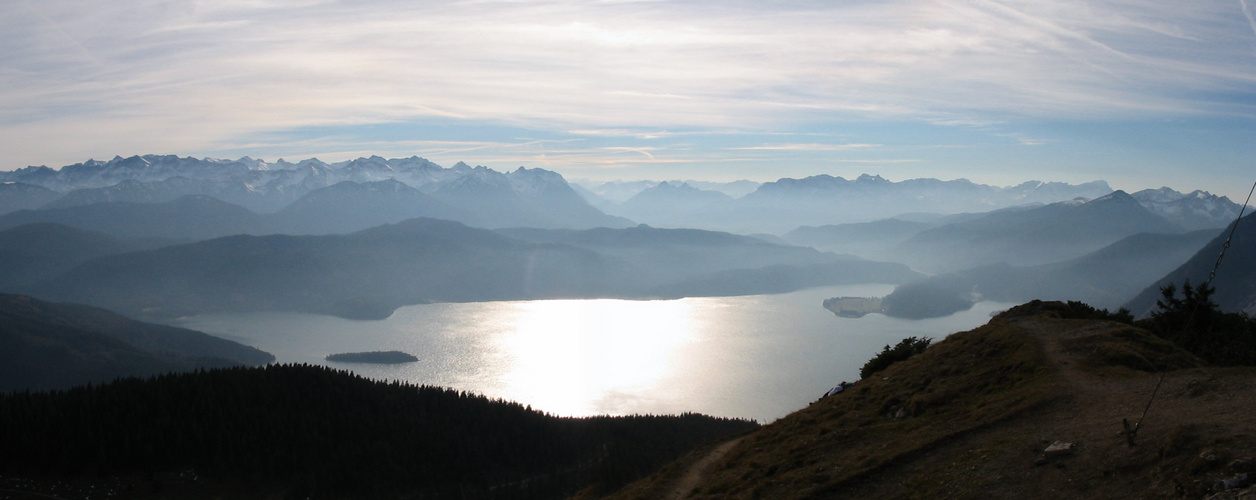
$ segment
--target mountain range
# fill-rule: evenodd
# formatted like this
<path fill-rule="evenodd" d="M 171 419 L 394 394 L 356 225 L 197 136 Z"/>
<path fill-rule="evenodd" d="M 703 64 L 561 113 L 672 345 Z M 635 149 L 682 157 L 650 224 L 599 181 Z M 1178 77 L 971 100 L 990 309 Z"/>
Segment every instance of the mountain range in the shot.
<path fill-rule="evenodd" d="M 1056 298 L 1061 292 L 1111 305 L 1151 269 L 1160 269 L 1196 237 L 1145 237 L 1162 258 L 1103 285 L 1068 270 L 1079 259 L 1138 234 L 1178 235 L 1221 228 L 1238 213 L 1238 204 L 1202 191 L 1183 193 L 1167 188 L 1126 193 L 1099 181 L 1077 185 L 1031 181 L 1010 187 L 987 186 L 963 180 L 914 179 L 898 182 L 867 174 L 851 180 L 825 175 L 763 183 L 624 182 L 574 188 L 559 173 L 521 167 L 508 173 L 459 163 L 447 169 L 420 157 L 390 159 L 374 156 L 339 163 L 201 159 L 149 155 L 79 163 L 56 170 L 37 166 L 0 174 L 1 232 L 39 223 L 12 235 L 19 244 L 0 247 L 15 265 L 0 275 L 0 286 L 83 300 L 138 313 L 138 304 L 106 301 L 87 275 L 106 272 L 103 262 L 144 248 L 171 257 L 170 265 L 184 265 L 176 250 L 155 250 L 160 246 L 231 237 L 215 244 L 228 257 L 253 246 L 316 255 L 347 273 L 370 265 L 325 255 L 330 241 L 278 237 L 344 235 L 351 242 L 384 225 L 408 226 L 411 219 L 441 219 L 465 224 L 464 228 L 502 229 L 495 243 L 482 247 L 482 269 L 465 269 L 469 259 L 444 264 L 473 276 L 502 273 L 504 280 L 480 278 L 451 286 L 443 293 L 417 285 L 373 291 L 359 276 L 349 289 L 363 292 L 355 304 L 339 292 L 316 292 L 297 299 L 261 283 L 255 307 L 327 312 L 354 317 L 376 317 L 400 305 L 428 300 L 490 300 L 503 297 L 614 296 L 639 297 L 730 294 L 778 291 L 862 279 L 888 279 L 895 284 L 913 279 L 905 268 L 858 259 L 898 262 L 939 276 L 901 293 L 924 289 L 950 293 L 959 287 L 990 297 Z M 227 279 L 205 270 L 203 275 L 178 278 L 203 288 L 194 300 L 167 283 L 171 298 L 155 309 L 219 310 L 230 290 L 223 282 L 212 286 L 198 281 Z M 714 247 L 661 242 L 692 235 L 633 225 L 630 219 L 668 227 L 694 227 L 732 239 L 715 228 L 759 237 Z M 310 279 L 331 290 L 335 278 L 311 265 L 282 280 Z M 38 237 L 54 238 L 46 245 L 70 250 L 56 258 L 40 256 Z M 141 286 L 135 277 L 115 276 L 150 295 L 161 280 Z M 262 266 L 242 257 L 219 264 L 259 270 Z M 77 264 L 82 282 L 83 290 L 72 291 L 70 271 Z M 843 257 L 791 248 L 784 242 L 851 256 Z M 381 259 L 418 277 L 411 264 Z M 55 239 L 82 238 L 77 249 Z M 135 268 L 135 272 L 156 280 L 158 275 Z M 353 250 L 379 260 L 371 249 Z M 281 269 L 293 262 L 273 262 Z"/>
<path fill-rule="evenodd" d="M 1112 193 L 1113 189 L 1101 180 L 1077 185 L 1031 181 L 1010 188 L 983 185 L 964 180 L 913 179 L 897 182 L 866 174 L 852 180 L 824 175 L 796 179 L 786 178 L 762 184 L 755 190 L 739 195 L 730 195 L 728 189 L 702 189 L 697 182 L 664 182 L 608 183 L 581 191 L 582 196 L 605 212 L 660 227 L 692 227 L 749 234 L 758 233 L 782 234 L 803 227 L 832 226 L 894 218 L 905 220 L 919 218 L 911 214 L 934 214 L 932 218 L 963 213 L 984 213 L 1004 208 L 1035 206 L 1066 201 L 1095 199 Z M 1237 215 L 1239 206 L 1226 198 L 1199 191 L 1184 194 L 1167 188 L 1135 192 L 1132 196 L 1149 210 L 1188 230 L 1223 227 Z"/>
<path fill-rule="evenodd" d="M 340 230 L 355 230 L 419 216 L 447 218 L 485 228 L 529 226 L 558 228 L 625 227 L 631 222 L 604 214 L 584 201 L 559 174 L 541 169 L 520 168 L 504 173 L 483 167 L 471 167 L 461 162 L 447 169 L 421 158 L 386 159 L 376 156 L 331 164 L 311 159 L 294 164 L 281 160 L 271 163 L 246 157 L 235 161 L 148 155 L 113 159 L 106 162 L 92 160 L 55 170 L 47 167 L 28 167 L 0 174 L 0 213 L 23 209 L 63 210 L 109 203 L 163 203 L 190 196 L 208 196 L 262 215 L 293 208 L 281 218 L 293 232 L 318 227 L 321 235 L 332 230 L 320 228 L 318 219 L 301 219 L 297 214 L 324 215 L 344 203 L 355 204 L 350 213 L 328 223 Z"/>
<path fill-rule="evenodd" d="M 1012 187 L 1000 187 L 978 184 L 965 180 L 913 179 L 897 182 L 866 174 L 852 180 L 826 175 L 813 176 L 800 179 L 784 178 L 763 184 L 751 193 L 725 200 L 710 191 L 683 184 L 656 185 L 619 204 L 595 203 L 606 212 L 653 225 L 667 227 L 694 227 L 747 234 L 758 233 L 781 234 L 800 226 L 816 226 L 876 220 L 914 212 L 950 214 L 964 212 L 984 212 L 1004 207 L 1103 196 L 1113 191 L 1106 183 L 1099 181 L 1078 185 L 1031 181 Z"/>
<path fill-rule="evenodd" d="M 1113 190 L 1101 180 L 1077 185 L 1031 181 L 1009 187 L 983 185 L 964 180 L 913 179 L 896 182 L 866 174 L 852 180 L 824 175 L 770 182 L 634 181 L 574 186 L 552 171 L 522 168 L 506 173 L 460 163 L 446 168 L 419 157 L 386 159 L 376 156 L 329 164 L 313 158 L 294 163 L 281 159 L 272 163 L 247 157 L 229 160 L 147 155 L 101 161 L 92 160 L 56 169 L 41 166 L 0 173 L 0 214 L 23 209 L 65 209 L 109 202 L 160 203 L 191 195 L 204 195 L 266 215 L 292 207 L 279 231 L 297 234 L 307 231 L 345 232 L 416 217 L 444 218 L 483 228 L 522 227 L 564 228 L 629 227 L 634 221 L 660 227 L 687 227 L 750 234 L 781 234 L 802 226 L 819 226 L 871 221 L 915 213 L 952 214 L 1102 197 Z M 1227 199 L 1198 191 L 1186 194 L 1163 188 L 1133 193 L 1144 206 L 1187 230 L 1225 226 L 1236 215 L 1238 206 Z M 349 202 L 351 209 L 326 223 L 337 230 L 322 229 L 315 213 L 327 218 L 334 208 L 318 207 L 333 201 Z M 298 221 L 298 213 L 312 216 Z"/>
<path fill-rule="evenodd" d="M 1102 248 L 1128 236 L 1139 233 L 1181 233 L 1184 229 L 1153 213 L 1124 191 L 1117 191 L 1094 200 L 1061 202 L 1032 208 L 1020 207 L 999 210 L 974 219 L 935 227 L 919 232 L 896 246 L 892 251 L 894 259 L 931 272 L 951 272 L 999 262 L 1015 265 L 1035 265 L 1068 260 Z"/>
<path fill-rule="evenodd" d="M 522 194 L 507 186 L 465 179 L 431 195 L 393 179 L 365 182 L 344 181 L 311 192 L 276 212 L 260 214 L 207 195 L 188 195 L 161 202 L 111 201 L 65 207 L 15 211 L 0 216 L 0 230 L 35 223 L 53 223 L 121 236 L 198 240 L 241 234 L 261 235 L 274 234 L 342 234 L 417 217 L 437 218 L 462 222 L 479 227 L 624 227 L 627 221 L 602 214 L 572 194 L 567 197 L 553 195 L 542 188 Z"/>

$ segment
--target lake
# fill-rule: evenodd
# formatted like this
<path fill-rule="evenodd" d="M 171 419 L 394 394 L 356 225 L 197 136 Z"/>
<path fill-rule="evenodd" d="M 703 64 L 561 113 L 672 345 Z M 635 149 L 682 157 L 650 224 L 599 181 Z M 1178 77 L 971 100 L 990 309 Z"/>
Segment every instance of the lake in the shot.
<path fill-rule="evenodd" d="M 992 313 L 1012 305 L 987 302 L 943 319 L 903 320 L 875 314 L 856 319 L 840 318 L 822 307 L 823 299 L 838 296 L 884 296 L 894 289 L 892 285 L 854 285 L 810 289 L 787 294 L 650 300 L 585 299 L 428 304 L 404 307 L 383 321 L 360 321 L 297 313 L 244 313 L 200 315 L 181 319 L 175 324 L 233 340 L 273 353 L 279 362 L 320 364 L 345 369 L 370 378 L 449 387 L 518 402 L 558 416 L 697 413 L 769 422 L 807 405 L 839 382 L 857 380 L 860 367 L 884 346 L 909 336 L 941 337 L 987 323 Z M 394 365 L 335 363 L 323 360 L 330 353 L 397 350 L 416 355 L 420 362 Z"/>

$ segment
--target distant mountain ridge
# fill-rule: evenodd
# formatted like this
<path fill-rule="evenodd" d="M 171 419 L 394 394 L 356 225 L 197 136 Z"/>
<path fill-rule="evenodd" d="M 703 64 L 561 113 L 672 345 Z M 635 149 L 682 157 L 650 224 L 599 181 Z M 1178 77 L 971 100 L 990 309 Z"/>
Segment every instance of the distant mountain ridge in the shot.
<path fill-rule="evenodd" d="M 197 159 L 166 155 L 147 155 L 101 161 L 91 160 L 56 170 L 41 166 L 0 173 L 0 213 L 32 208 L 65 209 L 107 202 L 148 203 L 170 202 L 191 195 L 207 196 L 263 214 L 276 213 L 311 194 L 349 182 L 380 193 L 380 182 L 391 182 L 408 187 L 434 199 L 419 214 L 410 205 L 400 218 L 377 214 L 383 218 L 352 228 L 357 229 L 417 216 L 446 217 L 486 228 L 522 226 L 563 228 L 626 227 L 632 222 L 606 215 L 584 201 L 559 174 L 545 170 L 522 168 L 504 173 L 460 163 L 447 169 L 420 157 L 389 159 L 376 156 L 329 164 L 313 158 L 295 164 L 281 160 L 271 163 L 246 157 L 236 160 Z M 370 202 L 359 200 L 389 210 L 388 200 Z"/>
<path fill-rule="evenodd" d="M 1224 197 L 1198 190 L 1187 193 L 1182 193 L 1166 187 L 1153 190 L 1149 189 L 1136 192 L 1130 195 L 1153 212 L 1188 230 L 1222 228 L 1233 222 L 1238 216 L 1241 206 Z"/>
<path fill-rule="evenodd" d="M 909 318 L 939 317 L 970 308 L 974 302 L 986 300 L 1011 303 L 1022 303 L 1034 300 L 1080 301 L 1095 307 L 1115 311 L 1153 281 L 1195 254 L 1203 244 L 1215 236 L 1213 230 L 1201 230 L 1182 234 L 1159 234 L 1141 233 L 1130 236 L 1089 254 L 1066 261 L 1028 266 L 1014 266 L 1003 263 L 985 265 L 950 273 L 931 276 L 923 280 L 898 286 L 882 303 L 886 315 Z"/>
<path fill-rule="evenodd" d="M 1130 195 L 1121 190 L 1093 200 L 1061 202 L 1033 208 L 1022 207 L 992 212 L 966 221 L 948 224 L 921 231 L 897 246 L 892 252 L 898 259 L 917 268 L 937 272 L 949 272 L 1000 262 L 1015 265 L 1039 265 L 1075 258 L 1137 233 L 1183 233 L 1184 229 L 1145 208 Z"/>
<path fill-rule="evenodd" d="M 61 209 L 107 202 L 160 203 L 191 195 L 206 195 L 263 214 L 275 213 L 310 194 L 347 181 L 361 185 L 392 181 L 412 188 L 447 206 L 433 205 L 422 211 L 403 205 L 404 217 L 378 218 L 376 225 L 418 216 L 442 217 L 484 228 L 521 227 L 569 228 L 628 227 L 634 222 L 660 227 L 690 227 L 747 234 L 781 234 L 799 227 L 873 221 L 914 213 L 951 214 L 1101 197 L 1113 191 L 1103 180 L 1079 184 L 1031 181 L 1008 187 L 977 184 L 967 180 L 912 179 L 894 182 L 877 175 L 864 174 L 852 179 L 827 175 L 779 179 L 773 182 L 634 181 L 572 187 L 559 173 L 521 167 L 508 173 L 461 163 L 446 168 L 420 157 L 384 159 L 378 155 L 329 164 L 314 158 L 294 163 L 282 159 L 272 162 L 246 157 L 237 160 L 199 159 L 169 155 L 143 155 L 104 161 L 92 160 L 56 169 L 40 166 L 0 173 L 0 214 L 22 209 Z M 1185 194 L 1165 188 L 1135 192 L 1135 197 L 1149 209 L 1186 229 L 1222 227 L 1237 213 L 1237 205 L 1225 198 L 1198 191 Z"/>
<path fill-rule="evenodd" d="M 758 233 L 781 234 L 801 226 L 820 226 L 885 219 L 908 213 L 941 213 L 983 212 L 1012 206 L 1050 203 L 1079 198 L 1090 199 L 1110 194 L 1112 190 L 1104 181 L 1098 181 L 1077 185 L 1031 181 L 1012 187 L 999 187 L 977 184 L 967 180 L 913 179 L 895 182 L 876 175 L 864 174 L 852 180 L 828 175 L 817 175 L 799 179 L 787 178 L 761 184 L 755 190 L 736 197 L 699 187 L 697 183 L 607 183 L 599 188 L 607 196 L 597 205 L 606 212 L 660 227 L 691 227 L 748 234 Z"/>
<path fill-rule="evenodd" d="M 313 236 L 231 236 L 153 250 L 104 256 L 84 263 L 64 273 L 15 289 L 44 299 L 92 304 L 141 317 L 172 317 L 214 311 L 298 311 L 358 318 L 384 318 L 397 307 L 433 301 L 454 302 L 556 298 L 622 297 L 643 298 L 773 293 L 823 285 L 869 282 L 904 283 L 922 276 L 899 264 L 880 263 L 822 253 L 810 248 L 776 245 L 753 238 L 705 231 L 648 228 L 573 230 L 518 229 L 493 232 L 448 221 L 420 218 L 343 235 Z"/>

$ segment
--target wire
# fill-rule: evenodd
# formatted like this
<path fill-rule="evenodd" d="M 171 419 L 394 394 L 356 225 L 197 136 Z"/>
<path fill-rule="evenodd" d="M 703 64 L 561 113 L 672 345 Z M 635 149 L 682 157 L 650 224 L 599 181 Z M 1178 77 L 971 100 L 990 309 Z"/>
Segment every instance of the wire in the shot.
<path fill-rule="evenodd" d="M 1237 218 L 1230 231 L 1225 241 L 1222 246 L 1220 253 L 1214 266 L 1209 275 L 1205 285 L 1210 285 L 1214 278 L 1227 250 L 1230 246 L 1234 235 L 1246 209 L 1251 200 L 1253 192 L 1256 192 L 1256 183 L 1254 183 L 1245 202 L 1241 208 Z"/>

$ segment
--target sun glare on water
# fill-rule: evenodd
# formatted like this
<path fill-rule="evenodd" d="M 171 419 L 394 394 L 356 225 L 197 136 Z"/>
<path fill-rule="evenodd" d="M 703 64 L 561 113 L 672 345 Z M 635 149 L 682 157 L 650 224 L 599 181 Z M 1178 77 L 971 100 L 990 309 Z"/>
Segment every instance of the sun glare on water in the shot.
<path fill-rule="evenodd" d="M 518 303 L 513 320 L 514 328 L 497 339 L 496 361 L 503 370 L 500 380 L 505 398 L 520 401 L 529 401 L 539 408 L 561 415 L 590 415 L 605 412 L 608 398 L 622 399 L 646 392 L 665 378 L 676 365 L 675 357 L 684 345 L 693 341 L 691 303 L 681 300 L 644 302 L 643 301 L 609 300 L 549 300 Z"/>

